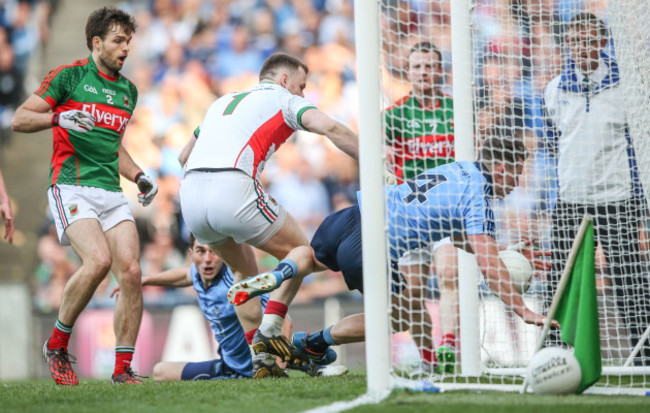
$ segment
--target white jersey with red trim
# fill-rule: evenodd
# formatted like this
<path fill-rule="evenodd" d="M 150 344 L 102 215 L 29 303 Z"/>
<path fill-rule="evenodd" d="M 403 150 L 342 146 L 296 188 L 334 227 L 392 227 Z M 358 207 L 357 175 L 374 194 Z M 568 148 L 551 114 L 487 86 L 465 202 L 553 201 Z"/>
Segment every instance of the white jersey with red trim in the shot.
<path fill-rule="evenodd" d="M 187 163 L 187 171 L 199 169 L 238 169 L 258 180 L 268 158 L 297 130 L 305 130 L 300 119 L 306 110 L 316 108 L 311 102 L 299 96 L 291 94 L 288 90 L 278 85 L 269 83 L 262 83 L 247 90 L 228 94 L 216 100 L 210 107 L 201 125 L 197 140 Z"/>

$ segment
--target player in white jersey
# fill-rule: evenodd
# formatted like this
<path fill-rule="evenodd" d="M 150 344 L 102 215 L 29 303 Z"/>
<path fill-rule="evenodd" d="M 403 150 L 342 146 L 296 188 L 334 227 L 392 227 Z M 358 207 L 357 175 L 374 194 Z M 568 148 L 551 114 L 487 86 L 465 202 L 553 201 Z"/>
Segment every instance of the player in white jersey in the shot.
<path fill-rule="evenodd" d="M 257 247 L 281 260 L 283 278 L 259 278 L 249 282 L 250 287 L 273 289 L 283 281 L 293 277 L 300 263 L 284 259 L 291 250 L 297 247 L 309 248 L 309 243 L 293 218 L 262 189 L 259 178 L 266 161 L 296 130 L 307 130 L 326 136 L 340 149 L 358 160 L 358 140 L 356 135 L 348 128 L 319 110 L 303 96 L 308 70 L 307 66 L 298 59 L 283 53 L 275 53 L 265 61 L 260 72 L 260 84 L 247 90 L 226 95 L 220 98 L 211 105 L 200 127 L 183 150 L 179 159 L 186 167 L 186 177 L 182 183 L 180 193 L 183 216 L 188 226 L 199 242 L 207 245 L 229 265 L 238 281 L 258 273 L 253 247 Z M 257 351 L 267 351 L 289 360 L 309 361 L 280 332 L 289 305 L 299 288 L 303 277 L 297 276 L 274 291 L 260 321 L 261 309 L 259 298 L 252 299 L 237 308 L 238 316 L 249 340 Z M 246 287 L 229 297 L 231 302 L 248 299 Z"/>

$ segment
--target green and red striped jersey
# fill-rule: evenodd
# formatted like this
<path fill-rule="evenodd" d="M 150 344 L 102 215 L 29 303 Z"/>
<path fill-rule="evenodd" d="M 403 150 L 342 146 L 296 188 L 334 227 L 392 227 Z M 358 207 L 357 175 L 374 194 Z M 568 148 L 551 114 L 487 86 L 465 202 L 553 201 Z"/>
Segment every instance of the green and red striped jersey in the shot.
<path fill-rule="evenodd" d="M 394 105 L 385 110 L 384 116 L 385 124 L 386 144 L 391 147 L 395 160 L 394 171 L 400 183 L 434 167 L 454 161 L 454 144 L 453 101 L 451 97 L 437 91 L 436 108 L 424 108 L 411 93 L 396 101 Z"/>
<path fill-rule="evenodd" d="M 130 119 L 137 101 L 137 90 L 134 84 L 120 74 L 114 78 L 99 72 L 91 56 L 53 69 L 45 78 L 38 89 L 34 93 L 45 100 L 52 106 L 55 114 L 74 109 L 85 111 L 96 118 L 95 127 L 87 133 L 81 133 L 59 127 L 53 127 L 53 151 L 50 169 L 49 185 L 62 184 L 94 187 L 117 192 L 121 191 L 118 166 L 120 138 Z"/>

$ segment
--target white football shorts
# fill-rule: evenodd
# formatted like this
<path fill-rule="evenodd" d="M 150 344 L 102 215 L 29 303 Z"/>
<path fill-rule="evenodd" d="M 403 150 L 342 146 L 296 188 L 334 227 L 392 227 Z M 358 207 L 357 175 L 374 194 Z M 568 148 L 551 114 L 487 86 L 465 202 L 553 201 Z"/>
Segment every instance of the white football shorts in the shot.
<path fill-rule="evenodd" d="M 65 234 L 65 229 L 74 222 L 81 219 L 96 219 L 100 224 L 104 233 L 121 222 L 126 220 L 135 221 L 127 201 L 122 192 L 108 191 L 100 188 L 70 185 L 53 185 L 48 190 L 48 200 L 51 212 L 55 222 L 59 240 L 62 245 L 70 245 L 70 241 Z"/>
<path fill-rule="evenodd" d="M 264 192 L 260 183 L 242 171 L 232 170 L 206 172 L 193 170 L 188 172 L 185 178 L 181 183 L 180 194 L 182 212 L 185 222 L 198 241 L 204 244 L 213 245 L 221 243 L 231 236 L 236 243 L 246 243 L 253 246 L 264 245 L 281 227 L 287 218 L 287 211 L 270 196 Z"/>
<path fill-rule="evenodd" d="M 431 248 L 420 248 L 408 251 L 398 260 L 398 265 L 403 266 L 427 265 L 429 266 L 432 264 L 435 252 L 439 248 L 444 245 L 452 244 L 451 238 L 447 237 L 435 242 Z"/>

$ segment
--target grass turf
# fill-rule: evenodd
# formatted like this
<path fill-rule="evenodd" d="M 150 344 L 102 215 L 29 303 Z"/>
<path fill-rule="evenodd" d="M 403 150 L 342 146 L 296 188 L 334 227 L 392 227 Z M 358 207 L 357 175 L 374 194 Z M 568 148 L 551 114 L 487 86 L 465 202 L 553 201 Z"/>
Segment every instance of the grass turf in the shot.
<path fill-rule="evenodd" d="M 135 386 L 123 385 L 112 385 L 106 380 L 82 380 L 78 387 L 58 387 L 50 379 L 25 382 L 10 382 L 0 383 L 0 412 L 73 412 L 112 413 L 121 411 L 166 413 L 221 412 L 235 413 L 240 412 L 298 412 L 344 400 L 351 400 L 365 392 L 365 375 L 361 373 L 352 373 L 345 376 L 330 378 L 312 378 L 301 375 L 294 375 L 288 379 L 244 380 L 223 380 L 215 381 L 156 383 L 149 379 L 144 385 Z M 580 413 L 585 412 L 633 412 L 650 411 L 650 397 L 620 396 L 544 396 L 489 392 L 448 392 L 437 394 L 395 391 L 388 399 L 378 405 L 360 406 L 350 412 L 401 412 L 442 411 L 446 413 L 475 412 L 487 413 L 496 412 L 512 413 L 514 408 L 526 412 Z"/>

